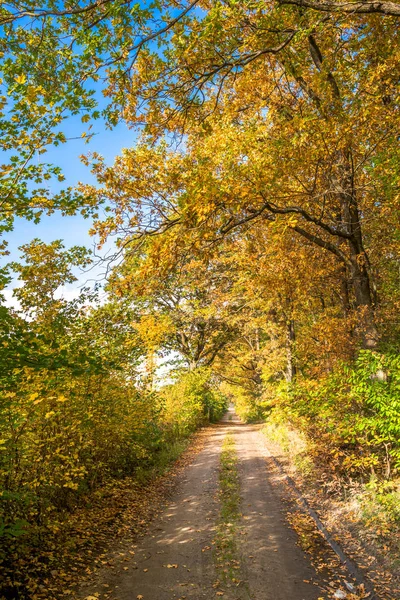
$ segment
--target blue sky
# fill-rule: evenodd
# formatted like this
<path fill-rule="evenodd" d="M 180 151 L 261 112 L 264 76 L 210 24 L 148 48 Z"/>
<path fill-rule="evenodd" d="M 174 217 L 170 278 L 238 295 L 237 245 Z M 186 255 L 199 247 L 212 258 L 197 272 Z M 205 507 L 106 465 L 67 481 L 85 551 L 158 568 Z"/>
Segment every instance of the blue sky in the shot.
<path fill-rule="evenodd" d="M 107 130 L 103 122 L 96 121 L 93 128 L 98 134 L 87 144 L 81 139 L 74 139 L 56 148 L 50 149 L 46 155 L 46 161 L 54 163 L 62 167 L 66 180 L 65 185 L 74 185 L 80 181 L 95 183 L 95 179 L 88 168 L 83 165 L 79 156 L 94 150 L 104 156 L 108 164 L 112 164 L 114 159 L 124 148 L 133 146 L 137 137 L 136 133 L 122 124 L 111 130 Z M 38 238 L 47 243 L 57 239 L 63 239 L 66 247 L 77 245 L 93 246 L 93 238 L 87 233 L 92 221 L 85 219 L 80 215 L 65 217 L 58 213 L 43 217 L 38 225 L 20 218 L 16 220 L 14 231 L 7 235 L 10 253 L 7 262 L 19 259 L 18 245 L 29 243 L 33 238 Z M 104 265 L 98 265 L 86 273 L 75 271 L 78 281 L 74 284 L 62 287 L 58 294 L 68 300 L 78 297 L 80 286 L 93 284 L 94 280 L 100 282 L 104 281 Z M 167 363 L 172 359 L 181 358 L 177 353 L 171 353 L 166 357 L 158 360 L 157 376 L 159 385 L 171 383 L 169 376 L 171 366 Z M 69 137 L 79 136 L 83 128 L 79 118 L 75 119 L 67 119 L 65 129 Z M 17 309 L 21 308 L 18 302 L 13 296 L 12 288 L 19 283 L 14 280 L 9 288 L 3 291 L 6 305 Z M 104 253 L 110 250 L 111 243 L 104 248 Z"/>
<path fill-rule="evenodd" d="M 95 151 L 104 156 L 107 164 L 112 164 L 114 159 L 124 148 L 133 146 L 137 138 L 137 131 L 129 130 L 123 122 L 112 130 L 107 129 L 103 120 L 94 121 L 91 132 L 95 134 L 88 145 L 80 136 L 87 127 L 81 121 L 79 116 L 67 118 L 62 125 L 61 129 L 69 139 L 66 143 L 54 148 L 48 147 L 48 151 L 40 158 L 46 162 L 60 166 L 66 179 L 62 185 L 66 187 L 73 186 L 80 181 L 86 183 L 96 183 L 89 168 L 85 167 L 80 160 L 80 155 Z M 87 234 L 92 223 L 79 215 L 72 217 L 63 217 L 59 212 L 42 218 L 40 223 L 36 225 L 32 222 L 16 218 L 14 231 L 6 235 L 10 256 L 2 259 L 2 263 L 20 259 L 19 246 L 29 243 L 33 238 L 38 238 L 47 243 L 57 239 L 62 239 L 65 246 L 80 245 L 93 246 L 93 239 Z M 98 102 L 98 107 L 100 111 L 105 108 L 107 102 L 102 93 L 103 84 L 99 82 L 87 84 L 95 91 L 94 97 Z M 50 192 L 57 192 L 60 188 L 60 184 L 49 182 Z M 144 8 L 149 4 L 148 0 L 140 0 L 139 5 Z M 156 52 L 158 47 L 156 42 L 152 42 L 150 46 L 154 45 Z M 201 9 L 195 8 L 196 13 Z"/>
<path fill-rule="evenodd" d="M 137 132 L 128 129 L 123 122 L 112 130 L 106 129 L 104 121 L 98 120 L 93 124 L 93 131 L 97 134 L 87 143 L 82 139 L 72 139 L 57 147 L 49 148 L 45 156 L 46 162 L 51 162 L 61 167 L 66 178 L 62 185 L 69 186 L 77 184 L 79 181 L 87 183 L 95 183 L 96 181 L 89 168 L 81 162 L 80 155 L 95 151 L 103 155 L 108 164 L 112 164 L 115 158 L 123 148 L 134 146 L 137 136 Z M 51 215 L 42 217 L 39 224 L 19 218 L 15 220 L 14 230 L 6 235 L 10 255 L 2 259 L 3 263 L 20 260 L 20 253 L 18 247 L 36 238 L 48 243 L 57 239 L 62 239 L 66 248 L 76 245 L 83 245 L 92 248 L 95 240 L 87 233 L 91 226 L 91 219 L 85 219 L 80 215 L 63 217 L 58 211 Z M 60 290 L 60 295 L 68 299 L 78 296 L 81 285 L 92 284 L 96 281 L 104 281 L 104 265 L 94 266 L 89 273 L 76 272 L 77 282 Z M 66 119 L 63 129 L 68 137 L 75 138 L 80 136 L 85 127 L 79 117 Z M 5 294 L 7 304 L 18 308 L 18 304 L 12 296 L 12 288 L 19 284 L 14 279 Z M 112 247 L 109 243 L 102 253 L 106 252 Z M 60 183 L 55 189 L 51 191 L 59 190 Z"/>
<path fill-rule="evenodd" d="M 59 165 L 62 169 L 66 179 L 63 185 L 67 186 L 74 185 L 81 181 L 87 183 L 96 182 L 88 167 L 83 165 L 79 156 L 95 150 L 104 156 L 108 164 L 112 164 L 115 157 L 120 153 L 122 148 L 134 146 L 137 134 L 122 123 L 112 130 L 107 130 L 103 122 L 97 120 L 94 124 L 93 130 L 97 133 L 87 145 L 83 139 L 73 139 L 56 148 L 50 148 L 45 157 L 47 161 Z M 16 219 L 14 231 L 6 235 L 9 243 L 10 256 L 8 260 L 15 260 L 19 258 L 18 246 L 29 242 L 36 236 L 45 242 L 49 242 L 57 239 L 63 239 L 67 247 L 74 245 L 93 245 L 93 240 L 88 234 L 91 222 L 80 215 L 69 217 L 64 217 L 58 211 L 52 215 L 43 217 L 38 225 L 24 219 Z M 79 119 L 70 118 L 66 121 L 64 129 L 69 137 L 79 136 L 84 128 Z"/>

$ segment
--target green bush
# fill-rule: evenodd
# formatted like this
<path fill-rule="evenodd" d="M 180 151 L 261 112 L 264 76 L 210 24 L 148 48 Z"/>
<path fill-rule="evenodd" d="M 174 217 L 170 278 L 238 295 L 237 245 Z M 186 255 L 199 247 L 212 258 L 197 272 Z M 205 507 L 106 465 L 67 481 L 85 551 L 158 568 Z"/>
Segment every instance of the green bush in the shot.
<path fill-rule="evenodd" d="M 350 364 L 341 364 L 325 378 L 315 381 L 303 379 L 291 387 L 279 405 L 279 409 L 286 419 L 300 429 L 306 432 L 310 439 L 318 442 L 314 447 L 319 459 L 331 470 L 344 474 L 364 474 L 369 480 L 370 474 L 388 478 L 395 471 L 400 470 L 400 355 L 392 353 L 382 354 L 367 350 L 360 352 L 356 361 Z"/>
<path fill-rule="evenodd" d="M 176 382 L 163 388 L 160 392 L 163 399 L 163 421 L 173 435 L 179 437 L 187 435 L 206 422 L 215 422 L 219 420 L 227 409 L 227 400 L 213 384 L 208 369 L 199 369 L 194 371 L 183 373 Z"/>
<path fill-rule="evenodd" d="M 235 389 L 234 394 L 235 410 L 239 417 L 246 423 L 252 423 L 261 422 L 264 418 L 269 409 L 269 408 L 258 395 L 239 387 Z"/>

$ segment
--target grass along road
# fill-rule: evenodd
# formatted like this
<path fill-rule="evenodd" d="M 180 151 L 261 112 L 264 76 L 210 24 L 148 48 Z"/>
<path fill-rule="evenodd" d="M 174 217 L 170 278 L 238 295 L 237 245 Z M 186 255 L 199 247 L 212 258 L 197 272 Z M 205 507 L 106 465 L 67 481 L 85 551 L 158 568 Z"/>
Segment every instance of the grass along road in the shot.
<path fill-rule="evenodd" d="M 229 432 L 223 442 L 220 460 L 219 481 L 220 488 L 219 493 L 220 510 L 219 519 L 213 544 L 218 579 L 215 585 L 217 587 L 222 583 L 226 588 L 243 586 L 243 580 L 241 572 L 241 562 L 238 549 L 238 530 L 241 517 L 240 506 L 241 502 L 240 493 L 240 485 L 238 465 L 238 460 L 233 437 Z"/>

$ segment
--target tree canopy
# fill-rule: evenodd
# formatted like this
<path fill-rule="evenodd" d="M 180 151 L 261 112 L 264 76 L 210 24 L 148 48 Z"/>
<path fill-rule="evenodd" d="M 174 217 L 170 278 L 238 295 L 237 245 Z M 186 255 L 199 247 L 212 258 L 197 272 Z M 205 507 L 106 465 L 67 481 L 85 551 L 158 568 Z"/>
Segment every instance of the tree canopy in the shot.
<path fill-rule="evenodd" d="M 0 415 L 0 543 L 18 563 L 20 534 L 40 537 L 56 527 L 61 514 L 78 506 L 80 499 L 111 480 L 139 474 L 163 461 L 163 455 L 203 423 L 220 418 L 228 399 L 234 399 L 243 418 L 259 419 L 271 414 L 301 430 L 313 446 L 315 457 L 333 477 L 389 478 L 400 471 L 399 381 L 400 305 L 399 3 L 395 2 L 294 0 L 215 0 L 132 2 L 124 0 L 91 1 L 5 2 L 0 9 L 1 232 L 5 240 L 17 217 L 36 220 L 55 211 L 88 217 L 99 246 L 113 244 L 105 281 L 92 288 L 82 287 L 71 301 L 62 296 L 63 285 L 77 284 L 77 269 L 88 269 L 98 258 L 79 245 L 28 239 L 21 247 L 21 259 L 0 270 L 2 290 L 15 277 L 17 306 L 0 305 L 1 410 Z M 73 188 L 50 158 L 52 147 L 68 142 L 68 124 L 80 122 L 83 139 L 91 140 L 94 150 L 81 159 L 92 169 L 97 184 L 84 181 Z M 137 142 L 108 165 L 96 143 L 96 121 L 111 128 L 122 121 L 137 132 Z M 28 577 L 24 584 L 27 598 L 35 592 Z M 160 363 L 167 372 L 159 381 Z M 56 194 L 48 183 L 57 180 Z"/>

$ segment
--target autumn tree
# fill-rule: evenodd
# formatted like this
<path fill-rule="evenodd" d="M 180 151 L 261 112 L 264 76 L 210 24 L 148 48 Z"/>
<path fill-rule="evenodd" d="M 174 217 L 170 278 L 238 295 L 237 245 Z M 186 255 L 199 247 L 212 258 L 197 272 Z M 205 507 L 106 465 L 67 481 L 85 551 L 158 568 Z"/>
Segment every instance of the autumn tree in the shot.
<path fill-rule="evenodd" d="M 280 90 L 276 97 L 282 97 L 283 79 L 291 86 L 285 93 L 307 96 L 326 116 L 331 98 L 347 112 L 349 90 L 361 90 L 364 105 L 373 97 L 386 113 L 394 104 L 396 61 L 393 51 L 398 9 L 396 2 L 356 2 L 349 4 L 330 2 L 207 2 L 203 1 L 151 3 L 147 6 L 128 2 L 104 0 L 77 4 L 45 2 L 41 6 L 8 2 L 2 6 L 0 15 L 2 86 L 1 107 L 2 149 L 7 157 L 2 167 L 2 230 L 10 229 L 15 215 L 38 219 L 42 213 L 58 209 L 69 215 L 80 209 L 89 212 L 96 208 L 71 190 L 52 195 L 47 182 L 53 178 L 64 179 L 60 169 L 41 158 L 48 149 L 67 140 L 66 119 L 71 116 L 80 117 L 85 126 L 82 135 L 87 138 L 93 134 L 93 121 L 101 117 L 111 126 L 123 118 L 129 125 L 144 124 L 151 135 L 187 131 L 194 119 L 201 120 L 228 103 L 239 116 L 253 106 L 269 110 L 270 93 L 262 83 L 268 77 L 276 81 Z M 353 71 L 380 70 L 380 78 L 370 88 L 361 81 L 350 80 L 344 95 L 340 80 L 347 81 L 349 55 L 356 58 Z M 249 77 L 261 82 L 259 90 L 247 84 Z M 108 99 L 104 104 L 97 99 L 101 90 Z M 288 110 L 283 102 L 282 113 Z"/>
<path fill-rule="evenodd" d="M 117 173 L 104 175 L 101 167 L 95 167 L 106 188 L 96 197 L 102 200 L 113 199 L 116 218 L 109 219 L 98 228 L 106 235 L 119 229 L 137 237 L 161 232 L 183 223 L 191 233 L 201 228 L 206 245 L 253 221 L 284 220 L 298 235 L 332 255 L 342 270 L 343 288 L 348 290 L 349 302 L 359 313 L 359 326 L 364 347 L 376 347 L 379 337 L 374 310 L 377 302 L 376 277 L 365 240 L 370 236 L 367 224 L 381 215 L 386 203 L 398 200 L 377 198 L 377 165 L 390 147 L 397 157 L 395 129 L 398 118 L 395 73 L 399 66 L 392 39 L 397 33 L 394 20 L 343 13 L 331 18 L 321 18 L 318 12 L 290 6 L 237 3 L 204 5 L 203 12 L 190 13 L 173 27 L 174 34 L 168 41 L 170 51 L 163 55 L 150 47 L 136 59 L 125 115 L 130 123 L 145 122 L 147 134 L 153 139 L 164 132 L 187 134 L 185 150 L 173 156 L 164 144 L 156 148 L 145 145 L 122 158 L 116 165 Z M 140 181 L 139 163 L 132 166 L 133 160 L 139 161 L 146 174 Z M 126 219 L 125 206 L 131 206 L 133 217 Z M 394 160 L 388 168 L 395 174 Z M 151 97 L 144 106 L 141 100 Z"/>
<path fill-rule="evenodd" d="M 110 289 L 130 305 L 137 315 L 138 331 L 150 352 L 176 352 L 182 357 L 190 370 L 212 365 L 216 357 L 224 347 L 236 334 L 235 324 L 231 318 L 232 305 L 227 301 L 231 284 L 231 279 L 226 271 L 223 257 L 213 261 L 211 257 L 204 259 L 196 255 L 190 256 L 186 260 L 179 254 L 183 250 L 173 231 L 172 234 L 162 239 L 153 238 L 146 241 L 141 247 L 140 252 L 130 252 L 128 246 L 121 266 L 114 270 L 110 279 Z"/>
<path fill-rule="evenodd" d="M 22 4 L 12 0 L 0 6 L 0 118 L 2 162 L 0 166 L 0 233 L 10 231 L 16 216 L 35 220 L 58 209 L 67 216 L 80 210 L 87 216 L 96 209 L 88 200 L 77 195 L 67 183 L 63 190 L 59 182 L 64 182 L 64 177 L 59 166 L 46 159 L 46 154 L 52 147 L 68 142 L 68 118 L 82 123 L 81 137 L 87 140 L 95 133 L 94 122 L 101 118 L 110 128 L 123 118 L 124 94 L 138 56 L 158 38 L 168 40 L 171 28 L 184 17 L 197 3 L 151 3 L 147 8 L 139 3 L 117 0 L 102 0 L 98 2 L 55 2 L 51 0 L 39 4 L 29 1 Z"/>

